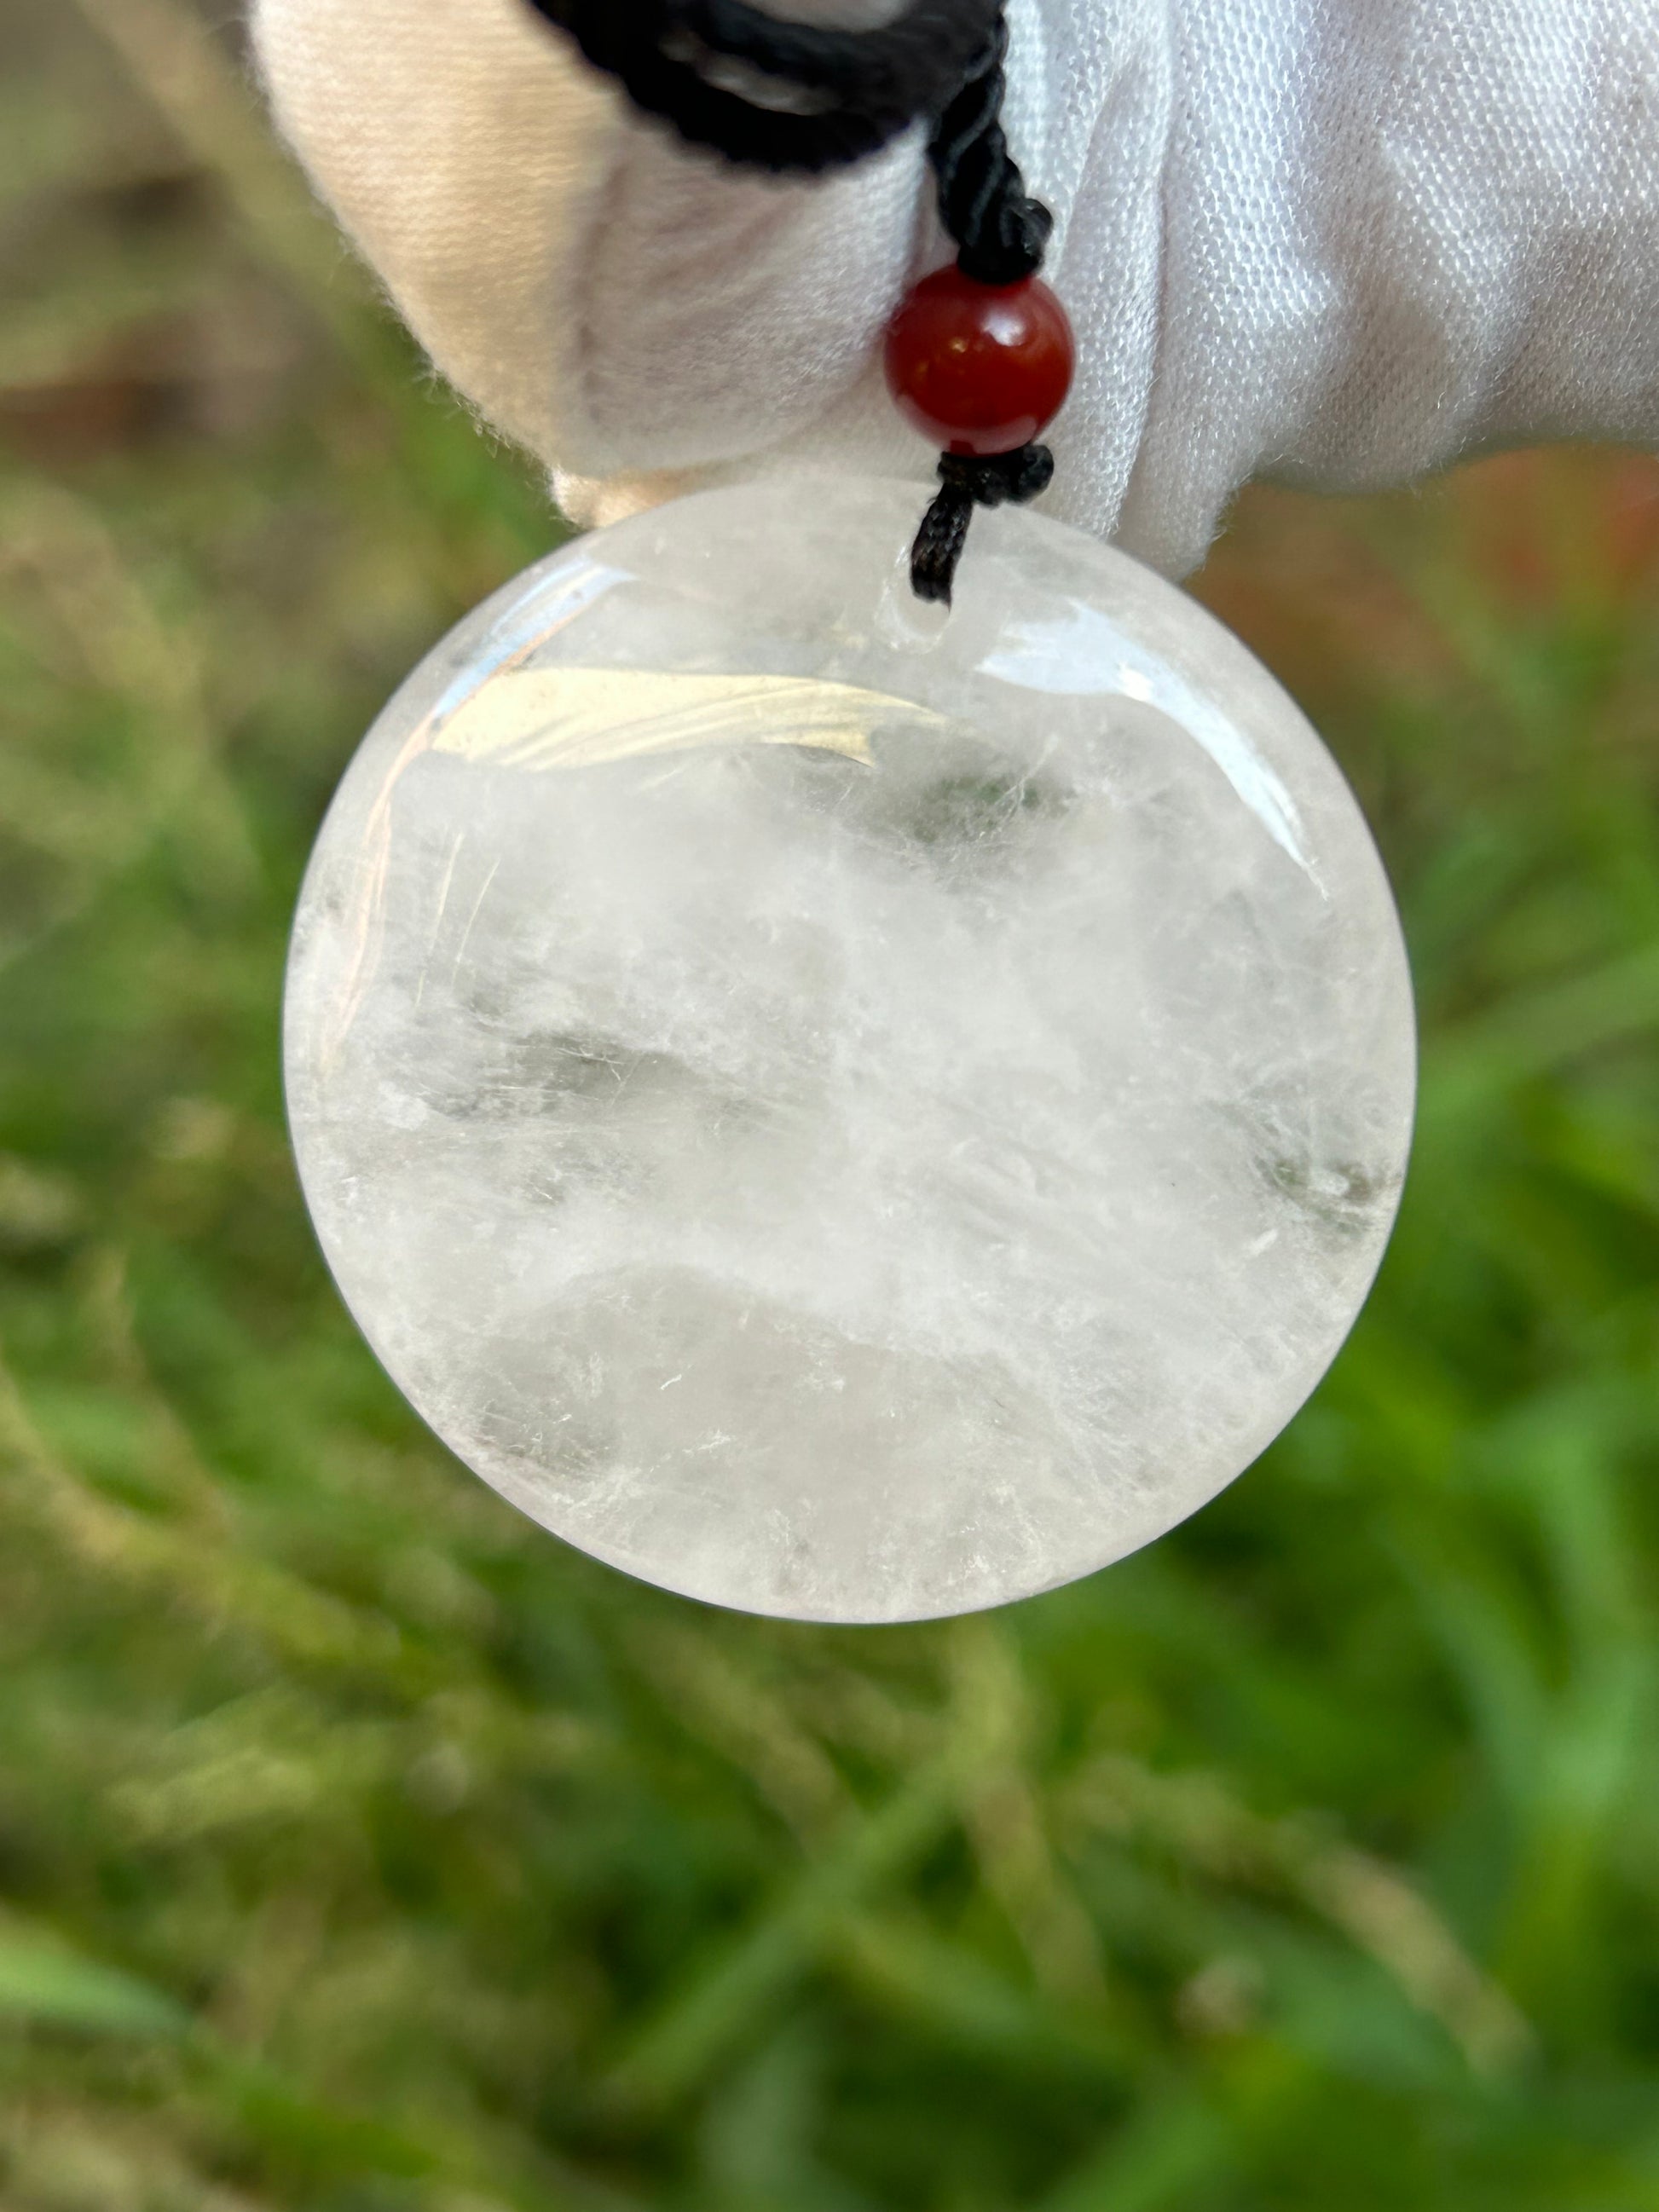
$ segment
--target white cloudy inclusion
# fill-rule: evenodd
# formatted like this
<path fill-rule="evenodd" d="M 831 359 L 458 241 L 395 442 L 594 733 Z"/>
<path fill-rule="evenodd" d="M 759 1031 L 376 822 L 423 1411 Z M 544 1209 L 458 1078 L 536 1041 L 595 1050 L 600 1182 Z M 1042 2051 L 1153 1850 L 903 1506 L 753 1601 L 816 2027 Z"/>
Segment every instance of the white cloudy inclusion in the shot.
<path fill-rule="evenodd" d="M 394 697 L 354 761 L 319 839 L 295 933 L 286 1043 L 292 1118 L 307 1194 L 336 1278 L 389 1372 L 451 1448 L 529 1515 L 603 1559 L 684 1593 L 763 1613 L 860 1622 L 945 1614 L 1042 1590 L 1120 1558 L 1194 1511 L 1261 1452 L 1320 1378 L 1363 1302 L 1392 1222 L 1407 1147 L 1414 1063 L 1408 980 L 1388 884 L 1350 792 L 1303 716 L 1242 646 L 1182 594 L 1120 555 L 1027 511 L 978 515 L 949 622 L 915 607 L 902 584 L 915 487 L 823 477 L 704 493 L 584 539 L 527 572 L 456 629 Z"/>

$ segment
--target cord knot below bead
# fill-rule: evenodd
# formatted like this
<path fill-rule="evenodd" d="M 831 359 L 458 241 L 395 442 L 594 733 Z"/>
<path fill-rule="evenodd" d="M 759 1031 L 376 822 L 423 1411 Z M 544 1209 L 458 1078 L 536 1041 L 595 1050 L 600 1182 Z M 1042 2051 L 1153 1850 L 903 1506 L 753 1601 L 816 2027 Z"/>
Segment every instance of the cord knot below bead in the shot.
<path fill-rule="evenodd" d="M 1042 444 L 1032 443 L 1007 453 L 990 455 L 941 454 L 938 470 L 942 487 L 926 513 L 912 548 L 911 586 L 917 598 L 948 606 L 951 602 L 955 574 L 963 550 L 974 507 L 1024 503 L 1039 496 L 1051 483 L 1055 468 L 1052 451 Z"/>

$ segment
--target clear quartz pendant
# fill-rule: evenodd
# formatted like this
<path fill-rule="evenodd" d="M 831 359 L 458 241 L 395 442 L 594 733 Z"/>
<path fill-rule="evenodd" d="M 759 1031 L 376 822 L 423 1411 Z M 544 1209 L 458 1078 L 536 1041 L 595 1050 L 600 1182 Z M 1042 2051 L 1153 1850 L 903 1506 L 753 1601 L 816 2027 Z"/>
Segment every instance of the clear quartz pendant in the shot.
<path fill-rule="evenodd" d="M 1414 1075 L 1410 985 L 1389 889 L 1353 797 L 1309 724 L 1246 648 L 1184 595 L 1119 553 L 1025 509 L 979 515 L 949 619 L 908 599 L 902 562 L 919 507 L 914 484 L 801 476 L 701 494 L 586 538 L 529 570 L 459 625 L 398 692 L 352 763 L 321 834 L 296 921 L 286 1016 L 289 1098 L 304 1186 L 330 1265 L 378 1357 L 444 1442 L 525 1512 L 604 1560 L 680 1592 L 763 1613 L 865 1623 L 942 1615 L 1036 1593 L 1121 1558 L 1192 1513 L 1261 1452 L 1317 1383 L 1363 1302 L 1391 1227 L 1407 1152 Z"/>

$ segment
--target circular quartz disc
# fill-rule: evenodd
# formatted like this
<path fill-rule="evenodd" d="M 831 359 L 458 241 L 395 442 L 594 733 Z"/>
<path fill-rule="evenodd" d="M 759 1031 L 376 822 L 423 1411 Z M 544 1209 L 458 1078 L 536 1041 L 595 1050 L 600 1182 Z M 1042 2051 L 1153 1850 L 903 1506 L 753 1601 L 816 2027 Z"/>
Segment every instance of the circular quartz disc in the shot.
<path fill-rule="evenodd" d="M 1303 715 L 1239 642 L 1174 586 L 1084 535 L 1018 508 L 976 515 L 951 618 L 909 599 L 904 560 L 924 496 L 911 484 L 806 476 L 701 494 L 588 536 L 527 571 L 452 632 L 386 708 L 352 763 L 320 836 L 295 926 L 286 1024 L 290 1110 L 305 1188 L 331 1269 L 380 1360 L 443 1441 L 525 1512 L 602 1559 L 678 1591 L 756 1612 L 843 1622 L 939 1616 L 1038 1592 L 1118 1559 L 1192 1513 L 1258 1455 L 1306 1398 L 1350 1328 L 1387 1241 L 1407 1152 L 1415 1058 L 1408 976 L 1388 883 L 1352 793 Z"/>

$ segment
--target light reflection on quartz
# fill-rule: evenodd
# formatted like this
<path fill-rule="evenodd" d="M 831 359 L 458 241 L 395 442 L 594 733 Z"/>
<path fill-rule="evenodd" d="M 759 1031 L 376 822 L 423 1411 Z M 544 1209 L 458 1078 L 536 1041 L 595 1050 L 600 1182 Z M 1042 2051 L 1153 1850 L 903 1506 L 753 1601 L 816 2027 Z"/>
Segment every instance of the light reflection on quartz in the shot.
<path fill-rule="evenodd" d="M 1274 841 L 1300 866 L 1313 872 L 1295 802 L 1282 781 L 1226 713 L 1188 684 L 1162 658 L 1135 641 L 1100 609 L 1073 600 L 1057 616 L 1010 623 L 1003 641 L 979 664 L 986 674 L 1012 684 L 1068 696 L 1123 696 L 1153 707 L 1184 728 L 1206 751 Z"/>
<path fill-rule="evenodd" d="M 434 729 L 441 726 L 496 675 L 514 662 L 523 660 L 614 588 L 630 580 L 626 570 L 580 556 L 538 576 L 527 590 L 514 599 L 487 630 L 476 657 L 459 671 L 433 708 L 428 722 Z"/>

